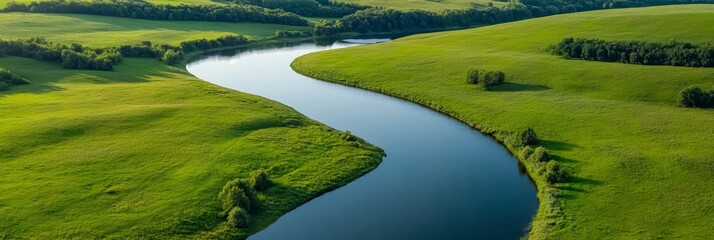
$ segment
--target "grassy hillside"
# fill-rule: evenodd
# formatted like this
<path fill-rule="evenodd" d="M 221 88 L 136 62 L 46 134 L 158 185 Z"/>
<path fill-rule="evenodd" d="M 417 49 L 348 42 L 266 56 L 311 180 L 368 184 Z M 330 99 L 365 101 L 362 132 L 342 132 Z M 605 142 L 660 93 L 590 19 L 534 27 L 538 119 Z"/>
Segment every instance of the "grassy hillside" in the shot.
<path fill-rule="evenodd" d="M 7 13 L 0 13 L 0 28 L 5 30 L 0 37 L 4 39 L 25 38 L 43 36 L 52 41 L 64 43 L 76 42 L 95 47 L 117 46 L 121 44 L 133 44 L 146 40 L 150 40 L 156 43 L 163 43 L 176 44 L 187 40 L 204 38 L 211 39 L 231 34 L 241 34 L 255 38 L 273 37 L 277 30 L 304 30 L 308 28 L 273 24 L 251 23 L 240 23 L 173 21 L 160 21 L 98 16 L 92 15 L 64 14 Z"/>
<path fill-rule="evenodd" d="M 563 221 L 551 229 L 544 229 L 537 222 L 531 234 L 536 237 L 546 237 L 545 230 L 555 239 L 704 239 L 714 235 L 714 189 L 714 146 L 711 140 L 714 135 L 714 111 L 676 107 L 676 94 L 686 86 L 695 85 L 708 89 L 714 85 L 714 69 L 661 66 L 648 66 L 563 59 L 548 53 L 545 48 L 567 37 L 598 38 L 609 40 L 642 40 L 664 42 L 672 40 L 714 43 L 714 5 L 682 5 L 674 6 L 598 11 L 549 17 L 467 30 L 411 36 L 393 42 L 310 54 L 295 61 L 292 66 L 300 72 L 326 80 L 376 90 L 431 106 L 474 125 L 512 131 L 530 127 L 535 129 L 543 145 L 575 174 L 571 182 L 557 186 L 564 192 L 560 199 L 566 215 Z M 504 71 L 508 83 L 488 92 L 465 83 L 466 72 L 473 67 Z"/>
<path fill-rule="evenodd" d="M 341 2 L 345 2 L 354 3 L 371 6 L 378 6 L 392 9 L 407 10 L 415 9 L 435 11 L 440 11 L 450 9 L 463 9 L 472 7 L 473 4 L 485 5 L 493 1 L 487 0 L 338 0 Z M 500 2 L 492 2 L 496 5 L 501 4 Z"/>
<path fill-rule="evenodd" d="M 168 66 L 155 59 L 126 58 L 110 72 L 62 69 L 58 63 L 40 62 L 30 58 L 0 57 L 0 66 L 31 81 L 29 85 L 15 86 L 9 91 L 0 92 L 0 220 L 0 238 L 65 239 L 92 239 L 96 238 L 137 239 L 244 237 L 265 227 L 287 211 L 322 193 L 351 181 L 377 166 L 381 158 L 379 150 L 369 145 L 345 141 L 340 133 L 301 115 L 292 109 L 272 101 L 205 83 L 179 68 Z M 172 43 L 187 39 L 217 36 L 235 32 L 255 36 L 272 33 L 278 26 L 254 24 L 231 24 L 152 21 L 70 15 L 18 14 L 1 14 L 4 39 L 42 35 L 61 43 L 76 41 L 92 46 L 111 46 L 143 40 Z M 221 210 L 218 193 L 226 182 L 260 169 L 266 170 L 276 185 L 259 195 L 263 208 L 253 219 L 249 230 L 231 230 L 218 215 Z"/>

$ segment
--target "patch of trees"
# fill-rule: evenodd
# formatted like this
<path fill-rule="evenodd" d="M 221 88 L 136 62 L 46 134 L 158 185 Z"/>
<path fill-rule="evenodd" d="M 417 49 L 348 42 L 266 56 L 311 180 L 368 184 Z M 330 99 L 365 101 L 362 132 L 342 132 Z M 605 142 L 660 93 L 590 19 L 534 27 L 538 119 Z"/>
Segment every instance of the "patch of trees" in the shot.
<path fill-rule="evenodd" d="M 341 17 L 355 13 L 356 11 L 365 9 L 368 7 L 349 3 L 333 2 L 326 0 L 322 0 L 318 1 L 314 0 L 234 0 L 235 4 L 254 5 L 272 9 L 281 9 L 285 11 L 295 13 L 302 16 L 313 17 L 331 17 L 329 18 Z"/>
<path fill-rule="evenodd" d="M 572 59 L 579 59 L 595 61 L 614 62 L 648 65 L 666 65 L 692 67 L 714 67 L 714 46 L 707 44 L 696 44 L 674 41 L 667 43 L 658 43 L 639 41 L 608 41 L 596 39 L 565 38 L 559 43 L 550 47 L 550 51 L 555 54 Z"/>
<path fill-rule="evenodd" d="M 218 196 L 221 202 L 223 210 L 220 215 L 226 218 L 231 225 L 237 228 L 246 228 L 250 223 L 250 214 L 255 212 L 260 208 L 260 203 L 255 192 L 264 190 L 271 186 L 272 182 L 268 178 L 266 173 L 263 170 L 251 173 L 249 179 L 235 179 L 226 183 L 220 192 Z"/>
<path fill-rule="evenodd" d="M 103 70 L 108 71 L 113 69 L 113 65 L 120 62 L 122 58 L 121 54 L 115 49 L 110 48 L 102 49 L 96 49 L 85 47 L 80 44 L 74 43 L 70 45 L 56 44 L 50 42 L 43 38 L 37 38 L 10 40 L 0 40 L 0 55 L 5 55 L 34 58 L 41 61 L 53 61 L 60 62 L 63 68 L 72 69 Z"/>
<path fill-rule="evenodd" d="M 249 41 L 247 38 L 241 35 L 229 35 L 210 40 L 206 39 L 193 40 L 189 41 L 185 41 L 180 44 L 181 49 L 187 52 L 198 50 L 206 50 L 214 48 L 227 47 L 232 46 L 236 46 L 248 43 Z"/>
<path fill-rule="evenodd" d="M 9 89 L 11 86 L 29 84 L 29 83 L 30 82 L 16 74 L 12 73 L 6 69 L 0 68 L 0 91 L 4 91 Z"/>
<path fill-rule="evenodd" d="M 279 30 L 275 32 L 275 36 L 279 38 L 291 38 L 304 37 L 308 37 L 312 36 L 312 33 L 308 31 L 289 31 Z"/>
<path fill-rule="evenodd" d="M 536 168 L 536 173 L 543 177 L 546 182 L 550 184 L 560 183 L 564 182 L 568 179 L 569 175 L 562 166 L 552 159 L 545 148 L 541 146 L 535 148 L 535 149 L 530 146 L 523 146 L 518 155 L 520 159 L 530 164 Z"/>
<path fill-rule="evenodd" d="M 637 0 L 522 0 L 510 2 L 502 6 L 489 6 L 481 8 L 474 8 L 436 12 L 416 10 L 402 11 L 389 9 L 373 8 L 358 11 L 354 14 L 346 16 L 336 21 L 323 21 L 316 24 L 314 29 L 315 35 L 328 35 L 341 32 L 358 32 L 362 33 L 373 32 L 386 32 L 451 28 L 461 28 L 470 26 L 500 23 L 551 15 L 607 8 L 626 7 L 633 7 L 686 3 L 714 3 L 714 0 L 655 0 L 651 1 Z"/>
<path fill-rule="evenodd" d="M 164 20 L 201 21 L 234 22 L 254 22 L 306 26 L 308 22 L 296 14 L 277 9 L 269 9 L 252 5 L 159 5 L 150 3 L 144 0 L 109 0 L 75 1 L 54 0 L 28 3 L 9 2 L 4 10 L 6 12 L 54 13 L 68 13 L 98 15 L 143 19 Z"/>
<path fill-rule="evenodd" d="M 475 69 L 472 69 L 467 72 L 467 83 L 477 85 L 484 89 L 488 90 L 490 86 L 501 84 L 505 81 L 505 74 L 500 71 L 491 71 Z"/>
<path fill-rule="evenodd" d="M 251 42 L 247 38 L 241 35 L 230 35 L 214 39 L 203 39 L 187 41 L 182 42 L 179 46 L 175 46 L 166 44 L 153 44 L 149 41 L 144 41 L 138 44 L 104 48 L 89 48 L 76 43 L 68 45 L 52 43 L 43 38 L 39 37 L 27 39 L 9 40 L 0 40 L 0 56 L 5 55 L 34 58 L 41 61 L 46 61 L 59 62 L 63 68 L 72 69 L 95 70 L 101 70 L 108 71 L 113 70 L 113 66 L 122 61 L 123 57 L 134 57 L 155 58 L 160 60 L 169 64 L 174 64 L 180 62 L 186 53 L 198 50 L 205 50 L 213 48 L 225 47 L 242 45 Z"/>
<path fill-rule="evenodd" d="M 694 86 L 690 86 L 680 91 L 679 96 L 678 102 L 680 106 L 688 108 L 714 108 L 714 88 L 708 91 L 705 91 L 698 87 Z"/>

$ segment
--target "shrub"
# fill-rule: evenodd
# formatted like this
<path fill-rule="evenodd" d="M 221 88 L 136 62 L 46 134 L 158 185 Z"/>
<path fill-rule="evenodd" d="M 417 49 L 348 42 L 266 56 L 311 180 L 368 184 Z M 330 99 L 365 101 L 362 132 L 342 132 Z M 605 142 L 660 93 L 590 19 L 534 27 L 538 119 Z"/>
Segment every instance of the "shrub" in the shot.
<path fill-rule="evenodd" d="M 248 184 L 244 181 L 240 179 L 235 179 L 227 183 L 219 194 L 219 199 L 221 202 L 224 210 L 223 215 L 235 207 L 239 207 L 248 211 L 255 208 L 258 204 L 257 199 L 250 188 Z"/>
<path fill-rule="evenodd" d="M 169 49 L 169 50 L 166 51 L 161 58 L 161 62 L 162 61 L 168 64 L 175 64 L 181 61 L 183 57 L 182 56 L 182 52 Z"/>
<path fill-rule="evenodd" d="M 481 84 L 488 86 L 500 84 L 504 82 L 505 80 L 505 75 L 503 72 L 499 71 L 482 71 L 482 75 L 480 77 Z"/>
<path fill-rule="evenodd" d="M 11 86 L 15 85 L 28 84 L 29 82 L 25 79 L 5 69 L 0 68 L 0 91 L 8 90 Z"/>
<path fill-rule="evenodd" d="M 555 183 L 561 183 L 566 181 L 568 176 L 566 171 L 563 170 L 558 163 L 552 160 L 546 164 L 545 175 L 547 181 L 552 184 Z"/>
<path fill-rule="evenodd" d="M 541 147 L 537 147 L 533 152 L 528 159 L 533 162 L 539 163 L 540 162 L 546 162 L 549 160 L 549 156 L 545 148 Z"/>
<path fill-rule="evenodd" d="M 710 90 L 708 93 L 704 91 L 698 87 L 694 86 L 690 86 L 680 91 L 679 96 L 678 102 L 680 106 L 690 108 L 705 108 L 714 107 L 714 89 Z"/>
<path fill-rule="evenodd" d="M 479 70 L 477 69 L 470 69 L 467 73 L 467 83 L 470 84 L 478 84 L 479 82 Z"/>
<path fill-rule="evenodd" d="M 489 71 L 476 69 L 472 69 L 467 72 L 467 84 L 474 84 L 479 85 L 487 90 L 489 86 L 500 84 L 505 81 L 505 74 L 500 71 Z"/>
<path fill-rule="evenodd" d="M 538 141 L 537 136 L 535 132 L 532 128 L 528 128 L 524 130 L 520 132 L 519 131 L 518 137 L 519 141 L 524 145 L 532 145 L 537 143 Z"/>
<path fill-rule="evenodd" d="M 247 212 L 243 209 L 239 207 L 234 207 L 229 211 L 227 219 L 231 225 L 232 225 L 237 228 L 246 228 L 250 223 L 250 217 Z"/>
<path fill-rule="evenodd" d="M 519 158 L 523 160 L 529 159 L 530 156 L 534 153 L 534 149 L 529 146 L 524 146 L 519 153 Z"/>
<path fill-rule="evenodd" d="M 272 185 L 272 182 L 269 180 L 265 171 L 260 170 L 251 174 L 251 188 L 257 191 L 261 191 L 266 189 Z"/>

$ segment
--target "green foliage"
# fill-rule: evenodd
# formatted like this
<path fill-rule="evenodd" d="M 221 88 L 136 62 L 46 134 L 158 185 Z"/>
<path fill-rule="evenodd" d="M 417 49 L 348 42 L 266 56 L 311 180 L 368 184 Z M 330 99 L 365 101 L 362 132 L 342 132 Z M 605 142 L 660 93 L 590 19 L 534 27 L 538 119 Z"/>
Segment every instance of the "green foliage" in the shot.
<path fill-rule="evenodd" d="M 479 70 L 475 68 L 471 69 L 467 72 L 467 83 L 470 84 L 479 84 L 479 79 L 480 77 Z"/>
<path fill-rule="evenodd" d="M 519 141 L 522 145 L 533 145 L 538 143 L 537 135 L 536 135 L 535 131 L 531 128 L 527 128 L 524 130 L 519 132 L 517 136 Z"/>
<path fill-rule="evenodd" d="M 472 84 L 476 84 L 481 86 L 486 89 L 490 86 L 501 84 L 505 81 L 505 74 L 500 71 L 491 71 L 475 69 L 470 69 L 467 73 L 467 83 Z"/>
<path fill-rule="evenodd" d="M 243 209 L 239 207 L 235 207 L 230 210 L 228 214 L 227 219 L 231 225 L 237 228 L 245 228 L 249 226 L 250 222 L 250 217 L 248 213 Z"/>
<path fill-rule="evenodd" d="M 216 39 L 200 39 L 181 42 L 180 46 L 183 51 L 189 52 L 197 50 L 206 50 L 216 48 L 234 46 L 242 45 L 250 42 L 247 38 L 241 35 L 230 35 L 226 36 L 223 36 Z"/>
<path fill-rule="evenodd" d="M 165 63 L 173 65 L 181 61 L 183 57 L 183 55 L 181 51 L 177 51 L 173 50 L 170 49 L 165 52 L 161 58 L 161 61 L 165 62 Z"/>
<path fill-rule="evenodd" d="M 50 42 L 43 38 L 35 37 L 36 38 L 12 40 L 0 40 L 0 55 L 7 55 L 34 58 L 41 61 L 50 61 L 61 62 L 62 68 L 73 69 L 77 69 L 100 70 L 109 71 L 113 69 L 113 65 L 121 61 L 121 55 L 115 49 L 94 49 L 82 46 L 81 44 L 73 43 L 70 45 L 63 45 Z"/>
<path fill-rule="evenodd" d="M 556 162 L 552 160 L 550 160 L 545 166 L 545 171 L 544 175 L 545 175 L 547 181 L 551 184 L 557 183 L 561 183 L 566 181 L 568 176 L 567 172 Z"/>
<path fill-rule="evenodd" d="M 290 38 L 305 37 L 312 36 L 312 34 L 310 32 L 306 31 L 289 31 L 279 30 L 275 32 L 275 36 L 281 38 Z"/>
<path fill-rule="evenodd" d="M 564 38 L 559 44 L 549 46 L 551 52 L 564 57 L 569 58 L 597 61 L 650 65 L 665 65 L 695 67 L 714 67 L 714 47 L 709 44 L 696 44 L 674 41 L 665 44 L 652 42 L 640 41 L 607 41 L 598 39 Z"/>
<path fill-rule="evenodd" d="M 524 146 L 520 151 L 518 155 L 519 159 L 524 160 L 530 159 L 528 158 L 534 153 L 534 149 L 529 146 Z"/>
<path fill-rule="evenodd" d="M 528 160 L 532 162 L 541 163 L 550 161 L 549 156 L 545 148 L 541 146 L 540 146 L 536 148 L 535 148 L 533 152 L 529 157 Z"/>
<path fill-rule="evenodd" d="M 255 172 L 252 172 L 250 178 L 251 188 L 257 191 L 262 191 L 266 189 L 272 185 L 273 184 L 268 177 L 265 171 L 261 170 Z"/>
<path fill-rule="evenodd" d="M 29 81 L 21 77 L 16 74 L 12 73 L 6 69 L 0 68 L 0 91 L 2 91 L 10 89 L 10 87 L 14 85 L 18 85 L 29 84 Z"/>
<path fill-rule="evenodd" d="M 221 201 L 224 212 L 226 214 L 234 208 L 238 207 L 247 211 L 251 211 L 255 209 L 259 206 L 259 202 L 255 196 L 249 183 L 241 179 L 236 179 L 226 183 L 220 192 L 218 196 L 220 201 Z"/>
<path fill-rule="evenodd" d="M 690 86 L 680 91 L 678 100 L 678 104 L 683 107 L 690 108 L 710 108 L 714 107 L 714 88 L 708 92 L 703 91 L 701 88 L 694 86 Z"/>

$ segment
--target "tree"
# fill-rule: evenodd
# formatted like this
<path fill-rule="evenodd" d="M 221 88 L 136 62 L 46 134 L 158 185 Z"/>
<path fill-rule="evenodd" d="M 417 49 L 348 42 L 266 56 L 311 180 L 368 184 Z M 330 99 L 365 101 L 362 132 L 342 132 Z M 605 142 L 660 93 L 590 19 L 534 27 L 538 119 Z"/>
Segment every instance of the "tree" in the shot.
<path fill-rule="evenodd" d="M 549 160 L 549 156 L 545 148 L 540 146 L 534 150 L 533 154 L 530 155 L 529 160 L 529 161 L 538 163 L 541 162 L 546 162 Z"/>
<path fill-rule="evenodd" d="M 467 73 L 467 83 L 470 84 L 478 84 L 479 82 L 479 70 L 477 69 L 470 69 Z"/>
<path fill-rule="evenodd" d="M 246 228 L 250 223 L 250 217 L 247 212 L 243 209 L 239 207 L 235 207 L 230 210 L 228 214 L 227 219 L 231 225 L 232 225 L 237 228 Z"/>
<path fill-rule="evenodd" d="M 261 191 L 266 189 L 272 185 L 272 183 L 268 178 L 266 173 L 262 170 L 258 171 L 251 174 L 251 186 L 254 190 L 259 191 Z"/>
<path fill-rule="evenodd" d="M 518 138 L 521 144 L 526 145 L 532 145 L 537 143 L 538 141 L 537 136 L 535 132 L 532 128 L 528 128 L 524 130 L 520 132 L 519 131 Z"/>
<path fill-rule="evenodd" d="M 175 64 L 181 61 L 182 59 L 182 55 L 180 51 L 169 49 L 170 50 L 166 50 L 166 51 L 161 58 L 161 62 L 162 61 L 168 64 Z"/>
<path fill-rule="evenodd" d="M 568 176 L 566 170 L 565 172 L 558 163 L 552 160 L 551 160 L 546 164 L 545 171 L 545 175 L 546 179 L 550 184 L 559 183 L 565 182 Z"/>
<path fill-rule="evenodd" d="M 679 96 L 678 102 L 680 106 L 690 108 L 704 107 L 708 107 L 710 100 L 710 96 L 698 87 L 694 86 L 690 86 L 680 91 Z"/>

